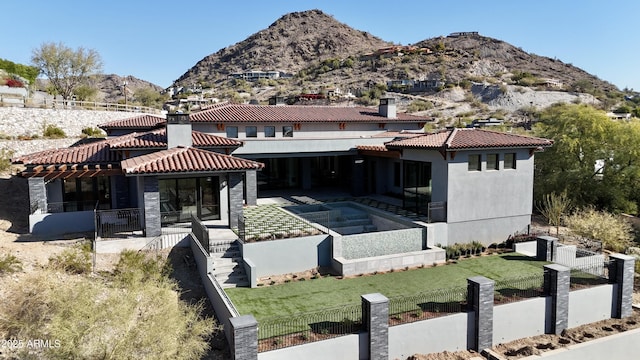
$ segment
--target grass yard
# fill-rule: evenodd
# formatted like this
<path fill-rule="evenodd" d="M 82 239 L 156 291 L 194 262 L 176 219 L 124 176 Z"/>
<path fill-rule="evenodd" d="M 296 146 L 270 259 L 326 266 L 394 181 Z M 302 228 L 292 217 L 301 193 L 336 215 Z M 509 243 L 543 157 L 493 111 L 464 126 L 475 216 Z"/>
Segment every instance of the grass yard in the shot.
<path fill-rule="evenodd" d="M 361 295 L 371 293 L 381 293 L 388 297 L 411 295 L 438 289 L 467 286 L 467 278 L 480 275 L 497 281 L 506 279 L 529 276 L 543 273 L 543 267 L 547 262 L 535 261 L 528 257 L 513 253 L 499 255 L 485 256 L 460 260 L 456 264 L 452 264 L 428 268 L 343 279 L 328 277 L 303 281 L 294 281 L 286 284 L 255 288 L 240 288 L 226 289 L 227 293 L 240 313 L 244 315 L 251 314 L 258 320 L 274 317 L 284 317 L 294 314 L 306 313 L 322 309 L 334 308 L 349 304 L 359 304 Z"/>

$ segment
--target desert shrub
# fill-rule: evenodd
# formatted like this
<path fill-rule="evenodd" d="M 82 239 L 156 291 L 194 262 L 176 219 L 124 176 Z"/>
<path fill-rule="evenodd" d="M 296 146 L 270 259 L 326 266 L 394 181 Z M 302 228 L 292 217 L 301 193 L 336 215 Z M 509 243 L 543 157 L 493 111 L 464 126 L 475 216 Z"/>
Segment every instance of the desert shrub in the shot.
<path fill-rule="evenodd" d="M 117 282 L 130 286 L 136 283 L 153 281 L 156 282 L 162 282 L 168 280 L 168 276 L 171 271 L 171 267 L 167 260 L 157 256 L 152 256 L 145 253 L 131 250 L 125 250 L 121 252 L 119 260 L 114 270 L 114 275 Z"/>
<path fill-rule="evenodd" d="M 22 270 L 22 262 L 13 255 L 9 253 L 10 254 L 5 254 L 0 256 L 0 275 L 4 274 L 13 273 Z"/>
<path fill-rule="evenodd" d="M 46 125 L 43 131 L 43 137 L 56 139 L 59 138 L 65 138 L 66 136 L 65 132 L 60 128 L 57 126 L 51 124 L 47 125 Z"/>
<path fill-rule="evenodd" d="M 105 137 L 106 135 L 101 129 L 92 127 L 86 127 L 88 128 L 83 128 L 81 131 L 82 135 L 89 137 Z"/>
<path fill-rule="evenodd" d="M 11 166 L 11 157 L 16 153 L 12 150 L 10 150 L 2 148 L 1 150 L 0 148 L 0 171 L 8 170 Z"/>
<path fill-rule="evenodd" d="M 92 267 L 91 256 L 91 244 L 88 242 L 83 242 L 64 250 L 60 254 L 49 257 L 49 268 L 59 270 L 72 274 L 80 274 L 89 273 Z"/>
<path fill-rule="evenodd" d="M 430 110 L 434 107 L 433 103 L 421 100 L 415 100 L 410 103 L 407 108 L 407 112 L 412 113 L 420 111 Z"/>
<path fill-rule="evenodd" d="M 603 246 L 605 249 L 617 252 L 623 252 L 632 244 L 633 238 L 632 226 L 625 220 L 611 213 L 604 211 L 599 211 L 591 207 L 589 207 L 573 213 L 566 218 L 566 223 L 572 233 L 585 238 L 602 241 Z"/>
<path fill-rule="evenodd" d="M 3 288 L 4 292 L 3 306 L 0 310 L 0 332 L 8 338 L 25 339 L 52 339 L 52 346 L 35 349 L 17 349 L 13 358 L 76 359 L 201 359 L 208 347 L 208 339 L 215 328 L 214 320 L 200 317 L 202 305 L 189 305 L 181 301 L 171 282 L 141 282 L 128 287 L 113 286 L 108 279 L 65 274 L 46 269 L 29 273 Z"/>

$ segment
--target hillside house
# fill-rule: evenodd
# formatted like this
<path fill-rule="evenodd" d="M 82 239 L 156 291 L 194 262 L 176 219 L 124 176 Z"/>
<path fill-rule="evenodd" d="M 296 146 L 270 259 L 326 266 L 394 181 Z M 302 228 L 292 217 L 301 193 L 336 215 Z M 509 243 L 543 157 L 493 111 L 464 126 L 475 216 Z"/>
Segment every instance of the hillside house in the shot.
<path fill-rule="evenodd" d="M 509 235 L 528 228 L 532 209 L 533 167 L 534 153 L 553 144 L 549 140 L 477 129 L 456 129 L 426 135 L 422 129 L 432 119 L 397 112 L 394 99 L 382 99 L 378 108 L 318 106 L 287 106 L 276 101 L 269 105 L 217 104 L 196 113 L 171 115 L 166 119 L 146 115 L 100 125 L 109 138 L 96 143 L 32 154 L 14 160 L 27 166 L 23 176 L 28 177 L 32 207 L 31 232 L 61 230 L 68 223 L 52 218 L 54 210 L 66 215 L 76 211 L 89 211 L 85 225 L 93 227 L 91 210 L 96 206 L 101 209 L 137 208 L 141 214 L 146 235 L 157 234 L 167 213 L 194 214 L 224 226 L 234 227 L 244 204 L 255 204 L 259 193 L 265 191 L 342 191 L 357 196 L 384 194 L 400 198 L 404 208 L 418 214 L 424 221 L 433 223 L 438 243 L 477 241 L 488 243 L 505 240 Z M 77 225 L 81 223 L 77 214 L 67 215 Z"/>

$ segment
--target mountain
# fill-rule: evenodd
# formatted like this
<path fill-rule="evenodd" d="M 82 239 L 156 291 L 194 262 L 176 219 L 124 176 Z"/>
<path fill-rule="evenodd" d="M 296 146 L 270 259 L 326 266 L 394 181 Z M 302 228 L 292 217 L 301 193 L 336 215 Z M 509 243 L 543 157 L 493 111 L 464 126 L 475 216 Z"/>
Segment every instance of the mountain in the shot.
<path fill-rule="evenodd" d="M 312 10 L 286 14 L 265 29 L 254 34 L 245 40 L 220 50 L 204 58 L 179 78 L 175 84 L 188 85 L 195 83 L 205 83 L 212 84 L 225 80 L 232 73 L 250 70 L 277 70 L 292 74 L 306 68 L 313 63 L 331 58 L 346 58 L 350 56 L 361 54 L 392 45 L 366 32 L 356 30 L 340 22 L 318 10 Z"/>

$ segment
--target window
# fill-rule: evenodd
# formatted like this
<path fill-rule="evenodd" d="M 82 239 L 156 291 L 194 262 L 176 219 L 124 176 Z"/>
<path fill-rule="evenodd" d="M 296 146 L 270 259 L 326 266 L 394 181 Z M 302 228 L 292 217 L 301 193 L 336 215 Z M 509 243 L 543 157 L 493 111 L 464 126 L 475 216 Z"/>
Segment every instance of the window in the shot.
<path fill-rule="evenodd" d="M 226 129 L 226 136 L 229 138 L 237 138 L 238 136 L 238 128 L 235 126 L 227 126 Z"/>
<path fill-rule="evenodd" d="M 275 137 L 275 127 L 273 126 L 265 126 L 264 129 L 264 136 L 267 137 Z"/>
<path fill-rule="evenodd" d="M 293 137 L 293 126 L 283 126 L 283 137 Z"/>
<path fill-rule="evenodd" d="M 257 127 L 255 126 L 247 126 L 245 129 L 246 137 L 249 138 L 256 138 L 257 136 Z"/>
<path fill-rule="evenodd" d="M 488 154 L 487 157 L 487 170 L 499 170 L 499 158 L 498 154 Z"/>
<path fill-rule="evenodd" d="M 504 156 L 504 169 L 516 169 L 516 158 L 515 153 L 506 153 Z"/>
<path fill-rule="evenodd" d="M 468 171 L 481 171 L 481 157 L 478 153 L 473 155 L 469 155 L 468 158 Z"/>
<path fill-rule="evenodd" d="M 63 191 L 64 211 L 82 211 L 93 210 L 97 204 L 98 209 L 111 209 L 110 190 L 110 177 L 98 176 L 100 177 L 86 178 L 66 179 L 62 181 Z"/>

